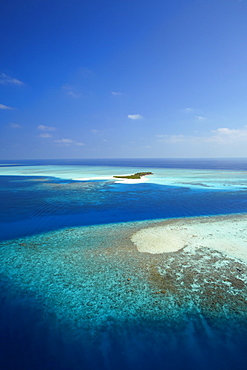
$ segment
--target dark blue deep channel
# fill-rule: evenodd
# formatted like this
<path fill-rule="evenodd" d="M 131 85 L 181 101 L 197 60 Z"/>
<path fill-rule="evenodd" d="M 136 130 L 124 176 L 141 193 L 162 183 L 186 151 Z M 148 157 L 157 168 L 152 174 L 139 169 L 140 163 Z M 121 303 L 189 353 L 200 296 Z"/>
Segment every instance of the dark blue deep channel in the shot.
<path fill-rule="evenodd" d="M 126 326 L 119 325 L 101 333 L 103 340 L 92 345 L 82 340 L 83 334 L 77 335 L 66 329 L 66 325 L 56 325 L 50 316 L 43 315 L 42 299 L 38 300 L 30 291 L 17 291 L 13 284 L 12 277 L 2 275 L 0 282 L 0 370 L 40 370 L 44 369 L 59 370 L 93 370 L 97 369 L 118 370 L 142 369 L 187 370 L 207 369 L 214 370 L 247 369 L 247 340 L 245 324 L 229 320 L 226 333 L 226 323 L 220 327 L 219 323 L 212 329 L 210 322 L 203 321 L 202 317 L 196 315 L 188 317 L 188 323 L 182 328 L 177 325 L 162 334 L 162 324 L 149 318 L 144 323 L 141 319 L 131 316 Z M 128 186 L 107 181 L 76 182 L 57 179 L 25 176 L 0 176 L 0 239 L 1 243 L 15 239 L 70 227 L 159 219 L 230 214 L 247 212 L 247 190 L 213 190 L 207 187 L 203 188 L 176 187 L 145 183 Z M 180 168 L 247 170 L 247 160 L 202 161 L 150 160 L 147 166 L 161 168 Z M 111 161 L 97 160 L 72 162 L 79 165 L 141 166 L 142 160 Z M 36 162 L 20 162 L 25 165 L 52 164 L 73 164 L 68 161 L 56 163 Z"/>

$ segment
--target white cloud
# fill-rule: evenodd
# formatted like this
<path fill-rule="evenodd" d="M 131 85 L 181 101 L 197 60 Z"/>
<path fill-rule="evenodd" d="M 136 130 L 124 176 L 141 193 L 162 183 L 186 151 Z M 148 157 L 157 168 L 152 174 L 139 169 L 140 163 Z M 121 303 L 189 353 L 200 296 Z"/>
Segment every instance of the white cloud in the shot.
<path fill-rule="evenodd" d="M 50 138 L 53 136 L 51 134 L 47 133 L 43 133 L 39 135 L 39 137 L 44 138 Z"/>
<path fill-rule="evenodd" d="M 234 129 L 224 128 L 220 128 L 216 130 L 211 131 L 217 134 L 224 135 L 232 136 L 233 135 L 237 135 L 241 134 L 247 130 L 245 129 Z"/>
<path fill-rule="evenodd" d="M 207 118 L 203 116 L 196 116 L 196 119 L 200 121 L 204 121 L 208 119 Z"/>
<path fill-rule="evenodd" d="M 194 112 L 194 109 L 189 107 L 188 107 L 183 110 L 187 113 L 191 113 Z"/>
<path fill-rule="evenodd" d="M 86 145 L 82 142 L 78 142 L 74 140 L 66 138 L 62 138 L 64 139 L 58 139 L 53 141 L 56 143 L 61 144 L 67 146 L 72 145 L 82 146 Z"/>
<path fill-rule="evenodd" d="M 94 77 L 95 75 L 93 71 L 85 67 L 81 67 L 79 70 L 79 76 L 83 78 L 87 78 Z"/>
<path fill-rule="evenodd" d="M 183 142 L 192 143 L 208 143 L 223 144 L 221 145 L 228 144 L 233 144 L 247 142 L 247 126 L 240 129 L 220 128 L 210 131 L 208 135 L 202 136 L 182 135 L 184 134 L 172 135 L 156 135 L 156 136 L 160 142 L 173 143 Z"/>
<path fill-rule="evenodd" d="M 177 135 L 157 135 L 155 136 L 159 138 L 159 141 L 166 142 L 175 143 L 182 142 L 186 141 L 186 136 L 181 134 Z"/>
<path fill-rule="evenodd" d="M 119 96 L 124 94 L 121 92 L 112 92 L 110 93 L 114 96 Z"/>
<path fill-rule="evenodd" d="M 247 126 L 242 127 L 244 128 L 238 129 L 220 128 L 211 132 L 215 135 L 213 135 L 207 139 L 207 142 L 215 142 L 221 144 L 227 144 L 241 142 L 247 142 Z"/>
<path fill-rule="evenodd" d="M 92 129 L 90 132 L 94 134 L 96 134 L 100 131 L 96 129 Z"/>
<path fill-rule="evenodd" d="M 67 89 L 69 91 L 73 89 L 73 87 L 71 85 L 65 84 L 63 86 L 62 84 L 62 89 L 66 91 Z"/>
<path fill-rule="evenodd" d="M 37 128 L 42 131 L 55 131 L 56 129 L 56 128 L 52 126 L 41 125 L 40 124 Z"/>
<path fill-rule="evenodd" d="M 81 95 L 82 94 L 78 93 L 74 87 L 70 85 L 66 85 L 66 84 L 62 86 L 62 89 L 65 91 L 66 95 L 74 99 L 76 99 L 80 97 Z"/>
<path fill-rule="evenodd" d="M 55 142 L 67 145 L 74 143 L 74 140 L 70 139 L 62 138 L 64 139 L 58 139 L 53 141 Z"/>
<path fill-rule="evenodd" d="M 143 118 L 143 116 L 139 114 L 132 114 L 128 115 L 128 118 L 134 120 L 138 120 Z"/>
<path fill-rule="evenodd" d="M 16 109 L 16 108 L 4 105 L 5 104 L 0 104 L 0 109 L 5 110 L 12 110 Z"/>
<path fill-rule="evenodd" d="M 14 123 L 10 123 L 9 126 L 12 128 L 21 128 L 23 127 L 19 124 Z"/>
<path fill-rule="evenodd" d="M 67 95 L 73 98 L 74 99 L 76 99 L 80 97 L 82 95 L 80 93 L 76 93 L 73 91 L 69 91 L 68 90 Z"/>
<path fill-rule="evenodd" d="M 3 73 L 0 73 L 0 85 L 13 85 L 20 86 L 25 84 L 21 81 L 15 78 L 9 76 Z"/>

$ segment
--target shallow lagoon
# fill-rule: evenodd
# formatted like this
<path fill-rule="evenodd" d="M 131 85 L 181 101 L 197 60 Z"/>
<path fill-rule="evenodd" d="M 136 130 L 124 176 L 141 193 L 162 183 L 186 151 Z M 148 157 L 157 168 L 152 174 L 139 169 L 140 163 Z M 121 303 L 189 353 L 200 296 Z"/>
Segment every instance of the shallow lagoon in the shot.
<path fill-rule="evenodd" d="M 61 179 L 55 172 L 42 168 L 26 168 L 26 177 L 20 177 L 19 167 L 2 169 L 10 171 L 1 181 L 5 204 L 1 217 L 2 237 L 0 256 L 1 264 L 1 295 L 2 357 L 5 368 L 96 369 L 100 367 L 107 369 L 133 369 L 137 367 L 164 369 L 187 369 L 210 368 L 214 369 L 243 368 L 247 365 L 246 353 L 247 339 L 246 333 L 247 271 L 245 263 L 203 246 L 192 253 L 184 250 L 173 253 L 153 255 L 139 252 L 131 240 L 132 235 L 146 227 L 160 226 L 158 219 L 246 212 L 246 180 L 244 171 L 224 174 L 208 170 L 161 170 L 148 183 L 132 185 L 116 184 L 110 181 L 76 182 L 68 180 L 82 173 L 82 168 L 72 169 L 69 175 Z M 113 174 L 137 173 L 137 168 L 115 168 L 111 168 Z M 99 175 L 95 168 L 87 169 L 86 175 Z M 109 167 L 101 168 L 101 175 L 108 175 Z M 69 170 L 60 167 L 59 174 Z M 167 174 L 166 178 L 162 179 L 161 171 Z M 154 172 L 159 170 L 146 168 Z"/>

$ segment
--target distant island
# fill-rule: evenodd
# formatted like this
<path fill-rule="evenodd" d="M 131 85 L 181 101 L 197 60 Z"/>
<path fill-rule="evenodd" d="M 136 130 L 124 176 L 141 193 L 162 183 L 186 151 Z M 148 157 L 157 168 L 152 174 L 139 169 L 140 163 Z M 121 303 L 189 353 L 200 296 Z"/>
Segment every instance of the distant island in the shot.
<path fill-rule="evenodd" d="M 132 175 L 122 176 L 113 176 L 114 178 L 125 179 L 140 179 L 144 176 L 149 175 L 153 175 L 153 173 L 151 172 L 139 172 L 141 173 L 136 173 Z"/>

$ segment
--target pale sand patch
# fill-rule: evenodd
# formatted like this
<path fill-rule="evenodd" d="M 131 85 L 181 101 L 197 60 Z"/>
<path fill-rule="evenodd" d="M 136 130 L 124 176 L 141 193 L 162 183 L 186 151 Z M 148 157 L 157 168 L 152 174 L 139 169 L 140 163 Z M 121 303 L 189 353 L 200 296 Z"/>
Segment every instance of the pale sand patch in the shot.
<path fill-rule="evenodd" d="M 148 178 L 144 176 L 140 179 L 127 179 L 115 178 L 112 176 L 103 176 L 99 177 L 81 178 L 76 178 L 72 180 L 79 181 L 84 181 L 101 180 L 110 180 L 116 182 L 114 183 L 132 184 L 142 183 L 148 181 Z M 127 174 L 126 176 L 128 176 Z"/>
<path fill-rule="evenodd" d="M 139 252 L 155 254 L 162 253 L 175 252 L 185 247 L 187 251 L 193 253 L 196 248 L 205 247 L 222 252 L 230 257 L 240 259 L 247 262 L 247 214 L 242 215 L 225 216 L 213 217 L 187 218 L 181 220 L 164 222 L 159 226 L 152 227 L 143 229 L 135 233 L 131 238 L 132 241 L 136 246 Z"/>
<path fill-rule="evenodd" d="M 139 252 L 142 252 L 155 254 L 162 253 L 175 252 L 185 247 L 188 237 L 187 233 L 182 230 L 178 233 L 176 228 L 171 227 L 167 226 L 158 226 L 156 227 L 152 227 L 138 231 L 131 237 L 132 242 L 136 245 Z"/>

